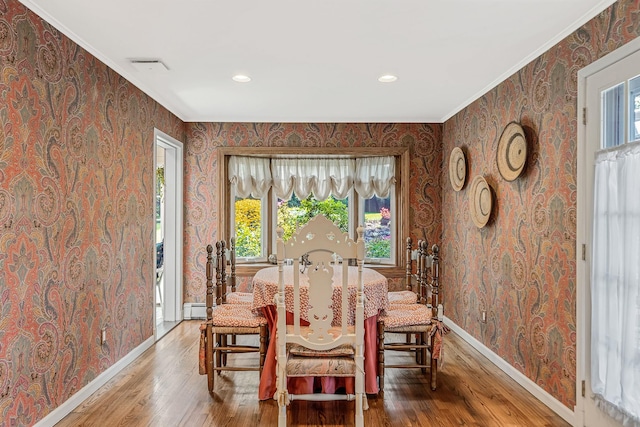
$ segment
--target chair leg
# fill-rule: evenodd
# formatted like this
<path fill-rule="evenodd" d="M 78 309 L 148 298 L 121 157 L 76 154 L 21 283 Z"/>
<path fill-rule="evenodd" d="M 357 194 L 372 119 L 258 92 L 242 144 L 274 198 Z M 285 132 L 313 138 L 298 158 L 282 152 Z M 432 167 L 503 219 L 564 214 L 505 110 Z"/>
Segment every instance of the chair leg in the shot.
<path fill-rule="evenodd" d="M 429 338 L 427 333 L 423 331 L 420 335 L 420 340 L 423 347 L 419 350 L 420 352 L 420 364 L 422 365 L 426 365 L 428 360 L 429 353 L 428 352 L 427 345 Z M 426 367 L 422 367 L 422 373 L 426 373 Z"/>
<path fill-rule="evenodd" d="M 287 410 L 287 406 L 279 404 L 279 406 L 278 427 L 285 427 L 287 426 L 286 415 Z"/>
<path fill-rule="evenodd" d="M 433 353 L 431 353 L 431 363 L 430 374 L 431 390 L 434 391 L 436 390 L 437 380 L 437 359 L 435 359 Z"/>
<path fill-rule="evenodd" d="M 221 362 L 219 366 L 223 367 L 227 366 L 227 357 L 228 351 L 226 350 L 221 352 Z M 228 335 L 224 334 L 222 335 L 221 336 L 221 341 L 220 345 L 226 348 L 228 345 Z"/>
<path fill-rule="evenodd" d="M 377 321 L 378 345 L 378 367 L 379 387 L 379 391 L 383 393 L 384 385 L 384 362 L 385 364 L 384 355 L 384 323 L 381 321 Z"/>
<path fill-rule="evenodd" d="M 210 393 L 214 390 L 215 381 L 214 358 L 214 354 L 215 338 L 212 332 L 210 327 L 208 327 L 206 333 L 206 348 L 205 352 L 206 360 L 206 366 L 208 385 L 208 389 Z"/>
<path fill-rule="evenodd" d="M 214 350 L 215 356 L 215 363 L 214 367 L 221 367 L 223 366 L 222 361 L 222 354 L 223 352 L 218 348 L 223 346 L 222 345 L 222 337 L 225 335 L 220 334 L 216 334 L 215 346 Z M 221 371 L 217 371 L 218 375 L 219 375 Z"/>
<path fill-rule="evenodd" d="M 266 324 L 260 326 L 260 330 L 259 341 L 260 341 L 259 348 L 259 377 L 261 378 L 262 373 L 264 365 L 266 358 L 267 347 L 268 335 L 268 328 Z"/>
<path fill-rule="evenodd" d="M 363 395 L 364 394 L 356 392 L 355 404 L 356 408 L 355 409 L 355 426 L 358 427 L 364 427 L 364 417 L 363 412 L 364 402 Z"/>

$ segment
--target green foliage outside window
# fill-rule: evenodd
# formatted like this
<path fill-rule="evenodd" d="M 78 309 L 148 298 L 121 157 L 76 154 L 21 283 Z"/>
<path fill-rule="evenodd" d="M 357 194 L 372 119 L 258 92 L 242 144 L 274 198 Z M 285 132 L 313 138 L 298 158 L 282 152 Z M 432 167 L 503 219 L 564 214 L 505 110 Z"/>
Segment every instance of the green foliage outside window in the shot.
<path fill-rule="evenodd" d="M 236 255 L 239 257 L 259 257 L 262 253 L 261 246 L 262 236 L 261 207 L 261 201 L 254 199 L 240 199 L 235 202 L 236 245 Z"/>
<path fill-rule="evenodd" d="M 312 195 L 301 201 L 294 196 L 288 201 L 279 201 L 277 211 L 277 224 L 284 229 L 283 237 L 285 241 L 291 237 L 297 229 L 305 224 L 312 218 L 319 214 L 323 214 L 343 231 L 348 233 L 348 222 L 349 216 L 347 200 L 338 200 L 331 197 L 324 201 L 317 201 Z M 236 249 L 237 257 L 244 257 L 253 258 L 262 256 L 262 234 L 261 201 L 254 199 L 240 199 L 235 202 Z M 391 246 L 389 222 L 391 216 L 388 208 L 382 207 L 379 212 L 365 214 L 365 247 L 367 258 L 389 258 L 391 254 Z"/>
<path fill-rule="evenodd" d="M 299 227 L 304 225 L 312 218 L 319 214 L 324 214 L 329 220 L 333 222 L 344 232 L 348 232 L 348 205 L 346 200 L 338 200 L 332 197 L 324 201 L 318 201 L 311 195 L 303 200 L 299 200 L 294 196 L 288 201 L 279 201 L 277 218 L 278 226 L 284 228 L 283 239 L 288 240 Z"/>
<path fill-rule="evenodd" d="M 366 242 L 366 258 L 389 258 L 391 253 L 391 243 L 389 239 L 381 238 L 377 238 Z"/>

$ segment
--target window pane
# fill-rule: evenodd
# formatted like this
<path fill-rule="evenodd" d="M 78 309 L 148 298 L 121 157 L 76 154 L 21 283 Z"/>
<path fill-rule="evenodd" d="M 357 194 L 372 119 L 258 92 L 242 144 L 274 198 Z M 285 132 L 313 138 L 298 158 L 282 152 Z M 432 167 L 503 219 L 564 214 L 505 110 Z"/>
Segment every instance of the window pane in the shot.
<path fill-rule="evenodd" d="M 251 198 L 235 198 L 235 218 L 236 256 L 244 258 L 254 258 L 262 256 L 262 211 L 262 200 Z"/>
<path fill-rule="evenodd" d="M 640 140 L 640 76 L 633 78 L 629 82 L 630 98 L 630 131 L 629 140 L 630 142 Z"/>
<path fill-rule="evenodd" d="M 366 258 L 391 258 L 391 229 L 392 223 L 391 200 L 390 196 L 384 199 L 375 197 L 364 201 L 365 244 L 366 254 Z"/>
<path fill-rule="evenodd" d="M 624 144 L 624 83 L 602 92 L 602 148 L 607 148 L 617 146 Z"/>
<path fill-rule="evenodd" d="M 277 220 L 278 226 L 284 228 L 283 238 L 286 242 L 293 235 L 298 228 L 304 225 L 312 218 L 319 214 L 323 214 L 343 231 L 348 232 L 349 221 L 348 208 L 348 199 L 341 200 L 336 199 L 332 196 L 322 202 L 318 201 L 311 195 L 303 200 L 298 199 L 294 194 L 289 201 L 284 201 L 278 198 L 277 215 Z"/>

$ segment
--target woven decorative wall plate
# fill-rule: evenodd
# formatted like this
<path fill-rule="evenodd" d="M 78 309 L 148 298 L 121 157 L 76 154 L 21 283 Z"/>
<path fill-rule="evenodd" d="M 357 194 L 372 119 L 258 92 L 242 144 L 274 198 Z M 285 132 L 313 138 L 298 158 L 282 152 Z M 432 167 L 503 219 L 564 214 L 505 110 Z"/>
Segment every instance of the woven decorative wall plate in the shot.
<path fill-rule="evenodd" d="M 455 147 L 452 151 L 450 156 L 449 163 L 449 174 L 452 187 L 456 191 L 460 191 L 464 185 L 466 177 L 466 161 L 464 153 L 460 147 Z"/>
<path fill-rule="evenodd" d="M 490 217 L 493 203 L 491 190 L 485 179 L 481 176 L 476 176 L 471 184 L 469 203 L 470 215 L 475 225 L 479 228 L 485 227 Z"/>
<path fill-rule="evenodd" d="M 522 126 L 516 122 L 511 122 L 505 128 L 498 142 L 497 157 L 497 164 L 500 175 L 507 181 L 513 181 L 520 175 L 525 165 L 527 154 L 527 145 L 525 136 Z"/>

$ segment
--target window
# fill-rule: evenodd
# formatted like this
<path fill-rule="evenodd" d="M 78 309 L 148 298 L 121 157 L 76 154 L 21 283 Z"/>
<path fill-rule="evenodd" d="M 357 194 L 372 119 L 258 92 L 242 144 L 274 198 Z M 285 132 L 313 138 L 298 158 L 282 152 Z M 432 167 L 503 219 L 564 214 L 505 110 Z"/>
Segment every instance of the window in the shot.
<path fill-rule="evenodd" d="M 363 224 L 365 231 L 366 263 L 399 268 L 402 254 L 398 252 L 398 235 L 408 223 L 404 217 L 409 213 L 406 207 L 403 211 L 401 200 L 408 199 L 407 191 L 402 190 L 403 174 L 399 172 L 409 170 L 399 166 L 409 161 L 407 148 L 382 149 L 391 168 L 380 162 L 383 156 L 372 157 L 369 151 L 366 155 L 335 153 L 310 154 L 307 148 L 303 154 L 281 154 L 272 149 L 266 151 L 259 148 L 233 149 L 221 150 L 221 164 L 228 166 L 221 174 L 223 196 L 222 201 L 222 227 L 227 232 L 219 236 L 235 237 L 239 266 L 266 262 L 270 254 L 275 253 L 276 227 L 283 227 L 285 240 L 298 228 L 321 212 L 351 236 L 355 237 L 357 225 Z M 310 174 L 314 177 L 302 183 L 291 177 L 299 172 L 298 166 L 291 166 L 302 158 L 305 168 L 315 168 L 310 160 L 319 159 L 330 162 L 333 167 L 343 171 L 329 173 L 331 184 L 321 185 L 324 166 Z M 245 164 L 236 156 L 251 156 L 256 163 Z M 384 177 L 386 168 L 390 170 L 391 176 L 383 183 L 376 181 L 377 177 Z M 335 178 L 346 175 L 353 183 L 348 185 Z M 359 172 L 371 177 L 371 181 L 356 177 Z M 268 174 L 274 170 L 270 185 L 265 184 L 269 181 Z M 348 169 L 345 162 L 353 165 Z M 339 160 L 337 167 L 334 160 Z"/>
<path fill-rule="evenodd" d="M 640 76 L 639 76 L 629 80 L 630 102 L 629 101 L 630 115 L 630 130 L 629 141 L 636 141 L 640 140 Z"/>
<path fill-rule="evenodd" d="M 395 190 L 392 194 L 385 198 L 374 197 L 367 199 L 360 198 L 361 212 L 359 216 L 360 220 L 359 223 L 364 224 L 365 230 L 365 239 L 366 261 L 372 263 L 388 263 L 393 262 L 394 258 L 395 238 L 395 217 L 391 214 L 396 211 L 394 206 L 395 198 Z"/>
<path fill-rule="evenodd" d="M 260 261 L 264 261 L 267 259 L 268 237 L 268 204 L 265 197 L 259 199 L 251 197 L 242 198 L 235 195 L 236 191 L 232 190 L 232 198 L 234 202 L 232 205 L 232 213 L 231 217 L 234 218 L 234 231 L 232 234 L 236 240 L 236 259 L 241 262 L 247 260 Z"/>
<path fill-rule="evenodd" d="M 602 92 L 601 96 L 602 120 L 601 139 L 602 143 L 601 147 L 606 148 L 617 147 L 629 142 L 640 140 L 640 76 L 628 80 L 627 82 L 622 82 Z M 624 131 L 627 116 L 629 133 L 626 139 Z M 626 92 L 628 92 L 628 98 L 626 98 Z M 627 110 L 628 115 L 624 114 Z"/>

